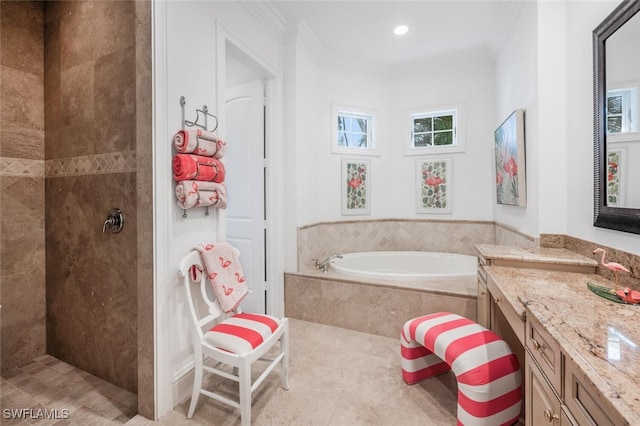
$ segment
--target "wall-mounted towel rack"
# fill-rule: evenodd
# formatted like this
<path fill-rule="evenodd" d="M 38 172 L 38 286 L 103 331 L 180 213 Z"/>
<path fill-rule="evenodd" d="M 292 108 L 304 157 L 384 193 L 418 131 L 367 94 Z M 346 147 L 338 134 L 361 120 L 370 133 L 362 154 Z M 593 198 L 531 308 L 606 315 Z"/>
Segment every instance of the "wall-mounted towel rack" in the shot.
<path fill-rule="evenodd" d="M 209 216 L 209 206 L 205 206 L 205 216 Z M 186 209 L 183 209 L 183 213 L 182 217 L 185 218 L 189 217 L 188 216 Z"/>
<path fill-rule="evenodd" d="M 208 109 L 207 105 L 203 105 L 202 109 L 196 109 L 196 117 L 195 121 L 190 121 L 185 119 L 185 112 L 186 98 L 183 96 L 180 97 L 180 102 L 182 118 L 182 128 L 185 130 L 186 126 L 191 127 L 199 127 L 208 132 L 213 132 L 217 129 L 218 125 L 218 121 L 216 116 L 208 113 Z M 215 121 L 215 125 L 212 130 L 208 128 L 208 120 L 210 116 Z M 199 123 L 200 118 L 203 118 L 203 123 Z"/>
<path fill-rule="evenodd" d="M 179 100 L 181 111 L 181 124 L 183 131 L 188 127 L 197 127 L 208 132 L 213 132 L 217 130 L 218 126 L 218 120 L 216 116 L 209 113 L 207 105 L 203 105 L 202 109 L 196 109 L 196 116 L 195 121 L 186 120 L 185 116 L 186 98 L 182 95 Z M 210 119 L 213 119 L 215 124 L 212 129 L 207 128 L 210 124 Z M 205 216 L 209 216 L 209 206 L 205 206 Z M 183 218 L 188 218 L 187 210 L 183 208 Z M 201 120 L 202 118 L 202 122 L 198 122 Z"/>

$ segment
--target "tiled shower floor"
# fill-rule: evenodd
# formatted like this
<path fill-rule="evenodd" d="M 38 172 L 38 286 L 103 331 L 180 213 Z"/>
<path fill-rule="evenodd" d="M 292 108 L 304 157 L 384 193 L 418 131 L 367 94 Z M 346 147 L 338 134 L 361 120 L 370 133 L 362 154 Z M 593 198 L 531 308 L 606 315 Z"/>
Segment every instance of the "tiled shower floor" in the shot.
<path fill-rule="evenodd" d="M 137 414 L 137 396 L 131 393 L 57 359 L 48 354 L 37 358 L 13 372 L 12 377 L 1 379 L 0 404 L 2 411 L 0 415 L 0 423 L 4 425 L 25 425 L 29 424 L 46 425 L 89 425 L 124 424 Z"/>
<path fill-rule="evenodd" d="M 286 391 L 281 388 L 278 367 L 253 394 L 252 424 L 257 426 L 268 425 L 332 425 L 422 425 L 435 426 L 456 424 L 456 381 L 450 373 L 410 386 L 401 381 L 399 340 L 298 320 L 290 319 L 291 342 L 290 381 L 291 389 Z M 18 375 L 2 380 L 2 408 L 30 408 L 69 409 L 69 419 L 18 422 L 0 417 L 1 424 L 96 425 L 126 424 L 130 426 L 169 425 L 176 426 L 214 425 L 240 425 L 239 411 L 202 396 L 193 419 L 186 419 L 189 400 L 184 401 L 157 422 L 135 415 L 136 396 L 48 356 L 43 356 L 23 367 Z M 219 381 L 215 377 L 210 383 L 231 396 L 237 394 L 237 385 Z"/>

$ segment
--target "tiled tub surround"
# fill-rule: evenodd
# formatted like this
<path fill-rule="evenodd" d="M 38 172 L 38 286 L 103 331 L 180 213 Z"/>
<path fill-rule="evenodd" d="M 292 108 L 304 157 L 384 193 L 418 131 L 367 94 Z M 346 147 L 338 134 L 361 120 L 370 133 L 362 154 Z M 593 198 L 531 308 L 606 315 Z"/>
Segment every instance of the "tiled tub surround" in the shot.
<path fill-rule="evenodd" d="M 378 220 L 329 222 L 313 224 L 299 228 L 297 237 L 298 247 L 298 271 L 312 265 L 311 259 L 321 259 L 336 253 L 380 251 L 415 251 L 446 252 L 471 255 L 476 255 L 475 244 L 509 244 L 528 247 L 537 245 L 537 240 L 509 228 L 489 222 L 477 221 L 455 221 L 400 219 L 384 219 Z"/>
<path fill-rule="evenodd" d="M 458 281 L 394 280 L 358 279 L 342 276 L 332 271 L 323 273 L 315 269 L 307 268 L 299 273 L 285 273 L 285 315 L 289 317 L 383 336 L 396 338 L 405 320 L 429 313 L 444 310 L 475 319 L 477 308 L 475 277 Z"/>
<path fill-rule="evenodd" d="M 476 256 L 475 244 L 493 244 L 497 241 L 515 243 L 526 247 L 537 245 L 537 240 L 492 222 L 394 219 L 378 220 L 350 221 L 312 224 L 298 229 L 298 272 L 285 273 L 285 314 L 290 317 L 390 337 L 397 337 L 398 331 L 407 319 L 442 310 L 448 310 L 475 320 L 477 313 L 477 286 L 475 277 L 463 280 L 453 285 L 451 281 L 393 280 L 359 279 L 339 275 L 330 270 L 325 274 L 316 269 L 312 259 L 322 259 L 330 255 L 338 253 L 381 251 L 415 251 L 448 252 Z"/>
<path fill-rule="evenodd" d="M 640 362 L 640 351 L 635 345 L 640 344 L 640 307 L 614 303 L 597 296 L 587 289 L 588 282 L 610 287 L 615 284 L 597 275 L 532 269 L 491 266 L 486 268 L 489 279 L 495 283 L 517 314 L 535 317 L 559 346 L 566 356 L 586 379 L 588 385 L 599 392 L 602 397 L 598 402 L 608 412 L 619 416 L 629 425 L 640 424 L 640 377 L 637 373 Z"/>

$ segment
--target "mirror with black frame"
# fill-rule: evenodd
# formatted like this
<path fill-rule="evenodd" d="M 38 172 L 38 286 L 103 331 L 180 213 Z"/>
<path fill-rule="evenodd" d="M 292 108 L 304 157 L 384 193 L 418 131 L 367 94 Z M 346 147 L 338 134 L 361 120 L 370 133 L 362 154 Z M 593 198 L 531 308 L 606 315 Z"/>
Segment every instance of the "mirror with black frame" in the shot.
<path fill-rule="evenodd" d="M 640 77 L 640 0 L 624 0 L 593 32 L 594 96 L 594 226 L 633 233 L 640 234 L 640 116 L 639 109 Z"/>

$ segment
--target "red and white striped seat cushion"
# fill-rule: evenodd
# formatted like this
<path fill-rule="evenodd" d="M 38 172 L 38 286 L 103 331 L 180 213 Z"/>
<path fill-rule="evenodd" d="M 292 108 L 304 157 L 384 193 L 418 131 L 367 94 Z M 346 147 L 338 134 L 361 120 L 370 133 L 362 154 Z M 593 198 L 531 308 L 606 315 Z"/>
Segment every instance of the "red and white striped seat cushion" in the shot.
<path fill-rule="evenodd" d="M 401 335 L 402 376 L 405 382 L 412 384 L 424 379 L 450 370 L 455 374 L 458 385 L 458 425 L 484 425 L 488 426 L 513 424 L 519 418 L 522 398 L 521 389 L 521 378 L 518 360 L 509 347 L 499 336 L 467 318 L 446 311 L 411 319 L 404 324 Z"/>
<path fill-rule="evenodd" d="M 276 331 L 279 325 L 279 320 L 272 316 L 260 314 L 241 313 L 233 316 L 212 327 L 204 336 L 204 341 L 208 344 L 213 346 L 239 355 L 246 354 L 250 352 L 261 344 Z"/>

